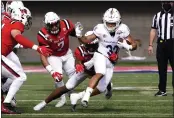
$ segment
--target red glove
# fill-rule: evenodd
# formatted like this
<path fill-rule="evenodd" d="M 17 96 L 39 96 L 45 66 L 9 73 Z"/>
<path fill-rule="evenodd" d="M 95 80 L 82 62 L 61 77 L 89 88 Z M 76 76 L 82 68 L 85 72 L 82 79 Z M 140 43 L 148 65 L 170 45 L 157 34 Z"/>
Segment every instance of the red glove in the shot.
<path fill-rule="evenodd" d="M 63 75 L 58 72 L 52 71 L 51 74 L 55 81 L 58 82 L 62 81 L 63 76 L 61 76 Z"/>
<path fill-rule="evenodd" d="M 45 56 L 50 56 L 52 54 L 52 50 L 48 48 L 47 48 L 44 46 L 38 46 L 37 51 L 41 54 Z"/>
<path fill-rule="evenodd" d="M 116 53 L 112 53 L 109 57 L 110 60 L 114 62 L 118 60 L 118 55 Z"/>
<path fill-rule="evenodd" d="M 84 65 L 80 64 L 76 64 L 75 69 L 76 67 L 76 73 L 83 72 L 84 70 Z"/>

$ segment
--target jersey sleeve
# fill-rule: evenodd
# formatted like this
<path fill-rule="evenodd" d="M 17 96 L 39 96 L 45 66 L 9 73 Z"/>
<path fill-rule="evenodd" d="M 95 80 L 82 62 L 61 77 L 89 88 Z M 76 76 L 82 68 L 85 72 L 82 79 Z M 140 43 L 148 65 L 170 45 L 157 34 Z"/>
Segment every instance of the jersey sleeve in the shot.
<path fill-rule="evenodd" d="M 130 30 L 128 26 L 124 24 L 123 23 L 121 30 L 122 33 L 120 35 L 121 38 L 126 39 L 130 34 Z"/>
<path fill-rule="evenodd" d="M 37 39 L 40 46 L 48 46 L 48 44 L 46 40 L 42 31 L 40 30 L 37 35 Z"/>
<path fill-rule="evenodd" d="M 157 15 L 158 14 L 154 15 L 152 22 L 151 28 L 153 29 L 157 29 L 158 28 L 157 25 Z"/>
<path fill-rule="evenodd" d="M 78 46 L 75 50 L 74 54 L 75 58 L 81 61 L 85 60 L 84 59 L 84 57 L 82 53 L 79 48 Z"/>
<path fill-rule="evenodd" d="M 68 29 L 69 35 L 74 29 L 74 25 L 71 20 L 66 19 L 62 20 L 65 22 L 66 28 Z"/>
<path fill-rule="evenodd" d="M 96 25 L 93 30 L 93 33 L 98 37 L 100 37 L 100 29 L 99 25 Z"/>
<path fill-rule="evenodd" d="M 14 29 L 20 30 L 23 34 L 24 31 L 24 25 L 20 22 L 15 22 L 13 23 L 12 21 L 11 26 L 11 30 Z"/>

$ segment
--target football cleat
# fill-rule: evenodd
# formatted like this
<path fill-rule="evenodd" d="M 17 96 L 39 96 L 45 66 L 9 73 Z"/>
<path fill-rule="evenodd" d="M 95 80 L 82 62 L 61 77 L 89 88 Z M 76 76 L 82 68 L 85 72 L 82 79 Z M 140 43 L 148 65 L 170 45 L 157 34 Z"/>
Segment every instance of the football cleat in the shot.
<path fill-rule="evenodd" d="M 1 112 L 4 114 L 22 114 L 20 112 L 15 109 L 15 108 L 11 106 L 11 103 L 3 103 L 1 107 Z"/>
<path fill-rule="evenodd" d="M 14 96 L 11 102 L 11 106 L 13 107 L 16 107 L 17 106 L 17 102 L 15 97 Z"/>
<path fill-rule="evenodd" d="M 76 105 L 72 105 L 71 107 L 71 111 L 74 112 L 76 111 Z"/>
<path fill-rule="evenodd" d="M 82 106 L 87 108 L 88 106 L 88 102 L 86 101 L 81 101 L 81 104 Z"/>
<path fill-rule="evenodd" d="M 112 97 L 112 93 L 113 85 L 111 82 L 107 87 L 105 93 L 105 97 L 106 99 L 110 99 Z"/>
<path fill-rule="evenodd" d="M 41 102 L 34 107 L 33 106 L 33 110 L 38 111 L 42 110 L 46 105 L 45 101 L 43 101 Z"/>
<path fill-rule="evenodd" d="M 154 95 L 157 96 L 167 96 L 167 93 L 165 92 L 159 91 Z"/>
<path fill-rule="evenodd" d="M 66 99 L 62 99 L 60 100 L 59 100 L 57 104 L 56 103 L 55 107 L 61 107 L 65 105 L 66 103 Z"/>

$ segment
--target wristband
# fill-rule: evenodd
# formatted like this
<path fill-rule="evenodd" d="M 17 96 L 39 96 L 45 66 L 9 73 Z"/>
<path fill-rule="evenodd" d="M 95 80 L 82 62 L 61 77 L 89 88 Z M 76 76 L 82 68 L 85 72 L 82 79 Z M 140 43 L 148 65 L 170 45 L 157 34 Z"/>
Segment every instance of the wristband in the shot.
<path fill-rule="evenodd" d="M 33 45 L 32 48 L 32 49 L 37 50 L 38 48 L 38 46 L 37 45 Z"/>
<path fill-rule="evenodd" d="M 53 71 L 52 67 L 50 66 L 52 65 L 49 65 L 45 67 L 47 71 L 51 73 L 51 71 Z"/>

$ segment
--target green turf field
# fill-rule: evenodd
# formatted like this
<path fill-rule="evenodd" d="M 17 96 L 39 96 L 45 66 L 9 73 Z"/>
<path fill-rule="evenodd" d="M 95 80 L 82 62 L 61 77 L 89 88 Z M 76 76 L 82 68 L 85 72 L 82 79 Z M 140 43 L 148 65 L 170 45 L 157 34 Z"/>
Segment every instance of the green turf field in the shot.
<path fill-rule="evenodd" d="M 49 74 L 40 73 L 34 74 L 36 73 L 29 73 L 27 82 L 25 83 L 17 94 L 17 101 L 18 105 L 16 106 L 24 113 L 20 115 L 2 115 L 2 118 L 61 118 L 67 117 L 78 118 L 96 118 L 94 117 L 103 118 L 101 117 L 108 118 L 149 118 L 174 118 L 173 112 L 174 106 L 173 108 L 172 86 L 171 82 L 172 78 L 171 74 L 168 74 L 168 82 L 167 88 L 168 96 L 162 97 L 154 97 L 154 95 L 157 91 L 158 79 L 158 74 L 154 73 L 139 74 L 135 73 L 118 73 L 114 74 L 112 81 L 114 86 L 113 95 L 111 99 L 107 100 L 105 99 L 104 94 L 95 97 L 91 97 L 88 108 L 84 108 L 79 104 L 76 112 L 71 112 L 70 107 L 70 102 L 68 96 L 67 99 L 68 101 L 65 107 L 59 108 L 55 108 L 56 101 L 51 102 L 45 109 L 39 112 L 33 111 L 33 107 L 47 96 L 54 89 L 53 80 Z M 81 91 L 86 88 L 88 79 L 87 80 L 80 85 L 80 86 L 75 89 L 77 91 Z M 66 77 L 65 80 L 66 82 Z"/>

